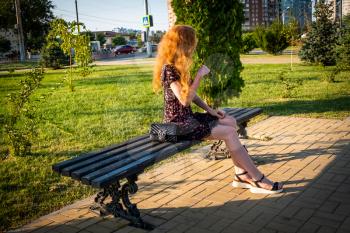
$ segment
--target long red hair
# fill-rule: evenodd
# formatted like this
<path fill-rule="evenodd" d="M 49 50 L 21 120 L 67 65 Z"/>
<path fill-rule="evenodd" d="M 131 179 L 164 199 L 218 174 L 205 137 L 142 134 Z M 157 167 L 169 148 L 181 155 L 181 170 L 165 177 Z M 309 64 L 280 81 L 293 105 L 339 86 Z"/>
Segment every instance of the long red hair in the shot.
<path fill-rule="evenodd" d="M 161 71 L 164 64 L 171 64 L 175 66 L 179 72 L 180 76 L 181 92 L 181 99 L 185 100 L 187 98 L 189 90 L 190 73 L 190 69 L 192 64 L 192 56 L 195 48 L 197 44 L 197 40 L 195 30 L 191 26 L 183 25 L 175 25 L 163 36 L 161 41 L 158 46 L 158 53 L 155 64 L 152 84 L 154 92 L 158 93 L 161 88 Z"/>

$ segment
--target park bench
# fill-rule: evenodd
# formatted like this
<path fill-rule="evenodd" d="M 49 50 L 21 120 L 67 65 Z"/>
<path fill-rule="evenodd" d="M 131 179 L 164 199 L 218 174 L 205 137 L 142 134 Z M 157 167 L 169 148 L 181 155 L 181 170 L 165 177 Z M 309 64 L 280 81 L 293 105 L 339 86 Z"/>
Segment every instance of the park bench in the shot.
<path fill-rule="evenodd" d="M 174 143 L 168 142 L 158 142 L 150 140 L 149 134 L 144 134 L 121 143 L 104 148 L 100 150 L 87 153 L 79 156 L 53 165 L 52 169 L 56 172 L 64 176 L 68 176 L 85 184 L 101 190 L 95 198 L 95 202 L 92 208 L 99 211 L 101 215 L 113 214 L 116 217 L 120 217 L 129 221 L 132 226 L 148 229 L 153 229 L 152 225 L 143 221 L 136 205 L 131 203 L 129 199 L 129 194 L 135 194 L 139 188 L 136 183 L 139 174 L 143 173 L 146 168 L 156 163 L 190 147 L 201 142 L 198 140 L 185 140 Z M 225 113 L 235 118 L 239 127 L 238 133 L 243 137 L 247 137 L 245 128 L 249 120 L 263 111 L 259 108 L 223 108 Z M 217 141 L 211 148 L 212 151 L 217 151 L 222 141 Z M 105 204 L 104 202 L 107 197 L 111 197 L 111 202 Z M 122 186 L 120 183 L 126 179 Z"/>

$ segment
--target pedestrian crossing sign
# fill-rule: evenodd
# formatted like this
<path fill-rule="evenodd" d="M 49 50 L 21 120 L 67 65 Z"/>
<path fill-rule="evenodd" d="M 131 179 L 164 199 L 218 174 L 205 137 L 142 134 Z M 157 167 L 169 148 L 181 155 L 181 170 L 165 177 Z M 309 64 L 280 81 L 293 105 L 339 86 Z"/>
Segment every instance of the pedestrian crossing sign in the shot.
<path fill-rule="evenodd" d="M 147 28 L 152 27 L 153 25 L 153 19 L 152 15 L 146 15 L 142 17 L 143 26 Z"/>

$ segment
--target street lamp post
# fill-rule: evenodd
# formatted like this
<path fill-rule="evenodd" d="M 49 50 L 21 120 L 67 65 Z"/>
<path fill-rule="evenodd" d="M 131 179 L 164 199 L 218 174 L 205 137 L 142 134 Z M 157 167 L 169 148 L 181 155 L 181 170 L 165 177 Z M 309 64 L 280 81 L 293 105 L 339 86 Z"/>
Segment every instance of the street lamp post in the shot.
<path fill-rule="evenodd" d="M 288 7 L 283 10 L 282 11 L 282 22 L 284 26 L 285 23 L 285 12 L 291 8 L 289 7 Z"/>

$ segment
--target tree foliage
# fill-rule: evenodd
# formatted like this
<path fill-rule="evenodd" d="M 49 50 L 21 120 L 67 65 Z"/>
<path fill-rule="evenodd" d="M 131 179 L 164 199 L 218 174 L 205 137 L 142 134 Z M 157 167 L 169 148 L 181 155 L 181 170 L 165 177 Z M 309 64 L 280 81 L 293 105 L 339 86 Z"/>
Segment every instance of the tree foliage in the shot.
<path fill-rule="evenodd" d="M 242 53 L 247 54 L 255 48 L 257 47 L 257 44 L 255 40 L 254 34 L 250 32 L 247 32 L 242 34 L 242 45 L 240 51 Z"/>
<path fill-rule="evenodd" d="M 45 35 L 48 31 L 49 27 L 49 23 L 53 18 L 53 12 L 52 14 L 53 5 L 51 0 L 20 0 L 21 7 L 21 11 L 23 31 L 24 39 L 26 46 L 32 49 L 40 49 L 45 41 Z M 10 29 L 14 29 L 14 25 L 17 23 L 16 18 L 16 14 L 14 0 L 1 0 L 0 9 L 0 27 L 6 30 Z"/>
<path fill-rule="evenodd" d="M 24 80 L 20 81 L 19 86 L 20 86 L 19 90 L 8 95 L 7 104 L 7 113 L 4 127 L 5 131 L 6 141 L 8 148 L 9 155 L 14 156 L 22 156 L 30 154 L 33 141 L 37 133 L 37 125 L 40 120 L 36 111 L 37 108 L 35 103 L 39 100 L 33 101 L 32 95 L 39 86 L 43 78 L 43 69 L 35 68 L 26 73 Z"/>
<path fill-rule="evenodd" d="M 256 28 L 254 32 L 255 39 L 258 46 L 264 51 L 271 54 L 275 55 L 280 54 L 283 50 L 287 48 L 289 44 L 289 36 L 288 31 L 281 22 L 277 21 L 274 21 L 270 26 L 266 28 L 261 26 Z"/>
<path fill-rule="evenodd" d="M 193 71 L 196 71 L 202 64 L 206 64 L 211 70 L 208 78 L 204 79 L 199 89 L 199 93 L 208 104 L 214 107 L 227 103 L 228 98 L 239 95 L 244 84 L 240 74 L 242 67 L 239 56 L 241 41 L 243 14 L 243 4 L 238 0 L 223 1 L 219 0 L 172 0 L 172 6 L 177 18 L 176 24 L 184 24 L 192 26 L 197 31 L 198 43 L 194 57 Z"/>
<path fill-rule="evenodd" d="M 82 34 L 87 35 L 90 41 L 95 41 L 95 34 L 88 30 L 86 32 L 82 32 Z"/>
<path fill-rule="evenodd" d="M 125 38 L 121 36 L 116 36 L 118 37 L 114 37 L 112 41 L 113 46 L 120 45 L 125 45 L 127 42 Z"/>
<path fill-rule="evenodd" d="M 100 43 L 101 46 L 105 44 L 106 43 L 106 39 L 104 34 L 102 33 L 97 33 L 97 40 L 101 42 Z"/>
<path fill-rule="evenodd" d="M 295 17 L 291 17 L 291 18 L 288 23 L 285 27 L 285 31 L 287 36 L 287 39 L 290 45 L 296 45 L 297 42 L 299 38 L 299 32 L 302 30 L 300 30 L 298 22 Z"/>
<path fill-rule="evenodd" d="M 43 47 L 41 53 L 41 58 L 40 63 L 45 67 L 53 68 L 54 69 L 58 69 L 63 67 L 69 65 L 69 56 L 65 55 L 60 46 L 60 40 L 55 38 L 49 37 L 48 36 L 46 44 Z"/>
<path fill-rule="evenodd" d="M 338 39 L 338 44 L 336 47 L 336 60 L 337 68 L 340 70 L 350 70 L 350 14 L 349 14 L 345 17 L 344 18 L 343 22 L 343 26 L 341 29 L 340 35 Z"/>
<path fill-rule="evenodd" d="M 332 65 L 336 64 L 336 57 L 335 48 L 337 41 L 337 28 L 335 23 L 333 22 L 332 17 L 333 14 L 332 3 L 320 2 L 316 4 L 315 15 L 316 21 L 312 23 L 311 30 L 308 34 L 306 39 L 299 53 L 301 60 L 308 61 L 306 62 L 321 64 L 325 66 Z"/>
<path fill-rule="evenodd" d="M 92 62 L 92 58 L 90 48 L 90 40 L 88 35 L 83 33 L 78 34 L 77 29 L 78 26 L 76 22 L 67 22 L 62 19 L 55 19 L 50 23 L 51 29 L 47 36 L 47 37 L 51 39 L 46 40 L 49 42 L 48 47 L 51 44 L 49 43 L 58 44 L 65 54 L 69 56 L 70 63 L 69 61 L 70 68 L 67 79 L 69 86 L 72 92 L 74 90 L 72 81 L 73 77 L 73 69 L 72 71 L 73 58 L 77 65 L 81 75 L 84 76 L 88 75 L 90 72 L 90 68 L 89 64 Z M 84 31 L 86 27 L 82 24 L 79 25 Z M 58 39 L 59 43 L 55 40 Z"/>

